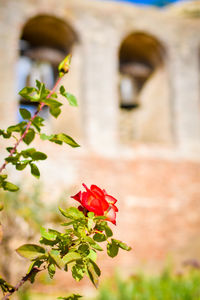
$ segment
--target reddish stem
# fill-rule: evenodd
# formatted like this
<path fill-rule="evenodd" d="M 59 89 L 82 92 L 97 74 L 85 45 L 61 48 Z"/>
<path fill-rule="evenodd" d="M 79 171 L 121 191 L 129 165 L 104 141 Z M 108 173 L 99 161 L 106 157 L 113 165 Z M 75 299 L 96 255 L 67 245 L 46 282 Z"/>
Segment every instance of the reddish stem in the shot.
<path fill-rule="evenodd" d="M 9 157 L 12 157 L 14 153 L 15 153 L 18 146 L 20 144 L 27 134 L 29 129 L 32 124 L 33 120 L 34 120 L 45 105 L 45 103 L 40 103 L 38 110 L 37 110 L 27 124 L 26 128 L 24 132 L 20 138 L 16 143 L 10 152 Z M 53 88 L 47 96 L 46 99 L 50 98 L 51 96 L 55 91 L 57 87 L 61 80 L 61 77 L 59 77 L 59 78 L 55 84 Z M 5 169 L 8 162 L 6 160 L 1 167 L 0 169 L 0 173 Z"/>
<path fill-rule="evenodd" d="M 42 269 L 39 269 L 35 267 L 30 271 L 30 272 L 25 275 L 15 287 L 2 298 L 2 300 L 9 300 L 10 296 L 14 293 L 19 290 L 19 289 L 26 281 L 30 280 L 31 276 L 35 275 L 40 272 L 44 270 L 46 268 Z"/>

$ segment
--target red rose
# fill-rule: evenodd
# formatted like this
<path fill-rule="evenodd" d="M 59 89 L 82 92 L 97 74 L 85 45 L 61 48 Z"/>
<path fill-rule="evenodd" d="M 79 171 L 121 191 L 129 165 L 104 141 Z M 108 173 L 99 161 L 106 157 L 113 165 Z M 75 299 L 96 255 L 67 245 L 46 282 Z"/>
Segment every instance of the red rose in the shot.
<path fill-rule="evenodd" d="M 100 189 L 99 187 L 95 185 L 91 185 L 90 190 L 84 183 L 83 185 L 86 190 L 87 191 L 81 192 L 82 191 L 71 197 L 77 201 L 82 205 L 78 208 L 83 211 L 84 207 L 87 211 L 93 212 L 98 216 L 105 216 L 107 221 L 114 223 L 112 224 L 116 224 L 116 213 L 118 210 L 115 204 L 117 201 L 115 198 L 107 194 L 105 190 Z"/>

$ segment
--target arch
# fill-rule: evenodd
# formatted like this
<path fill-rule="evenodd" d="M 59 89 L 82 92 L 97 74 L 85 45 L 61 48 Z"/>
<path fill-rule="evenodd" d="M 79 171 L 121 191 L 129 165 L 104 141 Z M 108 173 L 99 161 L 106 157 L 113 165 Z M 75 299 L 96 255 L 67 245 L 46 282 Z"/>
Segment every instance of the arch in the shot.
<path fill-rule="evenodd" d="M 19 43 L 20 53 L 17 69 L 18 86 L 18 90 L 20 90 L 25 86 L 31 86 L 35 85 L 35 80 L 38 79 L 46 84 L 46 87 L 50 89 L 52 88 L 58 75 L 57 67 L 60 61 L 62 61 L 65 56 L 73 51 L 73 47 L 78 41 L 78 37 L 76 33 L 70 25 L 59 18 L 49 15 L 43 15 L 45 14 L 33 17 L 27 21 L 22 30 Z M 34 109 L 34 105 L 38 103 L 28 103 L 24 99 L 20 99 L 20 105 L 30 105 L 29 109 Z"/>
<path fill-rule="evenodd" d="M 165 56 L 165 50 L 161 43 L 154 37 L 145 33 L 141 32 L 137 32 L 129 35 L 122 41 L 119 52 L 119 70 L 122 78 L 121 83 L 121 108 L 135 108 L 139 105 L 137 98 L 138 94 L 141 90 L 144 84 L 150 76 L 155 70 L 157 68 L 163 64 Z"/>
<path fill-rule="evenodd" d="M 157 38 L 145 32 L 135 32 L 128 35 L 122 42 L 119 49 L 119 100 L 121 111 L 121 118 L 120 123 L 122 135 L 126 134 L 125 140 L 138 140 L 142 142 L 158 142 L 168 140 L 170 135 L 169 130 L 170 125 L 169 108 L 169 90 L 165 64 L 167 54 L 164 46 Z M 156 118 L 156 109 L 158 114 L 163 116 L 166 112 L 167 117 L 164 118 L 161 125 L 158 123 L 162 121 L 157 116 Z M 163 127 L 163 131 L 160 135 L 156 132 L 159 126 Z M 156 87 L 160 94 L 156 97 Z M 159 108 L 163 111 L 158 112 Z M 163 89 L 160 89 L 160 84 Z"/>
<path fill-rule="evenodd" d="M 24 25 L 22 32 L 21 39 L 27 43 L 29 48 L 33 48 L 33 49 L 42 47 L 47 48 L 56 49 L 64 53 L 65 57 L 67 53 L 71 52 L 74 43 L 78 41 L 78 37 L 76 33 L 70 25 L 64 21 L 56 17 L 48 15 L 39 15 L 32 18 Z"/>

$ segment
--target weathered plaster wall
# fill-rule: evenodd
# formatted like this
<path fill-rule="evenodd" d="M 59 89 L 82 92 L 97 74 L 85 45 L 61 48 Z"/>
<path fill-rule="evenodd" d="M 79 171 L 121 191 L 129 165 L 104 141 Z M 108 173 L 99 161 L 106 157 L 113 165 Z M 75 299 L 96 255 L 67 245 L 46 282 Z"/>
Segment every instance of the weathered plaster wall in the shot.
<path fill-rule="evenodd" d="M 64 79 L 64 85 L 79 98 L 80 109 L 66 107 L 59 121 L 48 119 L 49 127 L 54 131 L 63 131 L 71 135 L 81 143 L 81 148 L 73 150 L 66 147 L 62 149 L 57 146 L 36 140 L 35 144 L 37 148 L 48 152 L 49 161 L 41 163 L 42 180 L 45 184 L 45 201 L 53 201 L 62 189 L 72 189 L 75 193 L 83 181 L 89 185 L 94 183 L 105 188 L 118 199 L 120 212 L 116 234 L 132 245 L 134 250 L 126 255 L 120 255 L 117 263 L 131 272 L 134 265 L 138 265 L 145 261 L 149 263 L 163 263 L 168 254 L 173 254 L 177 261 L 186 258 L 199 258 L 200 243 L 199 234 L 199 218 L 200 206 L 199 202 L 200 178 L 200 91 L 199 72 L 200 20 L 183 15 L 181 7 L 173 7 L 160 11 L 154 8 L 143 8 L 112 2 L 65 0 L 20 1 L 10 0 L 1 0 L 0 5 L 0 87 L 1 91 L 0 106 L 0 122 L 3 127 L 15 122 L 17 108 L 15 67 L 18 56 L 18 43 L 24 25 L 30 18 L 42 14 L 56 16 L 69 23 L 79 36 L 79 43 L 75 45 L 71 73 Z M 131 33 L 138 31 L 153 35 L 162 44 L 166 52 L 163 70 L 159 70 L 147 84 L 141 94 L 142 105 L 135 118 L 132 113 L 122 116 L 119 108 L 118 89 L 118 58 L 120 45 L 124 38 Z M 137 136 L 125 144 L 121 143 L 119 130 L 121 122 L 126 122 L 137 127 Z M 28 173 L 19 176 L 8 168 L 13 178 L 17 180 L 26 178 Z M 106 266 L 116 266 L 116 261 L 110 262 L 106 262 Z M 200 5 L 198 0 L 195 5 Z"/>

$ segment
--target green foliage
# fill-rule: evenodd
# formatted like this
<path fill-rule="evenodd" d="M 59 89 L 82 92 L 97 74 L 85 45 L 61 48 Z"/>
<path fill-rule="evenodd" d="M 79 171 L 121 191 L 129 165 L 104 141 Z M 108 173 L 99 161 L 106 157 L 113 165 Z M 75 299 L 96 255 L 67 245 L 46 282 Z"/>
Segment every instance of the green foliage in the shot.
<path fill-rule="evenodd" d="M 35 259 L 45 254 L 45 249 L 43 247 L 33 244 L 27 244 L 22 246 L 21 246 L 17 249 L 16 250 L 19 255 L 23 257 L 27 258 L 31 260 Z"/>
<path fill-rule="evenodd" d="M 13 286 L 9 284 L 0 276 L 0 287 L 3 293 L 3 294 L 8 292 L 12 292 L 14 288 L 13 287 Z"/>
<path fill-rule="evenodd" d="M 63 85 L 60 87 L 60 94 L 66 98 L 71 106 L 78 106 L 77 101 L 75 96 L 67 92 L 66 91 Z"/>
<path fill-rule="evenodd" d="M 28 145 L 34 140 L 35 136 L 35 130 L 31 128 L 30 128 L 27 133 L 23 139 L 23 141 L 26 142 L 24 143 Z"/>
<path fill-rule="evenodd" d="M 78 294 L 73 294 L 67 297 L 59 297 L 56 299 L 69 300 L 77 300 L 81 298 L 82 298 L 82 296 Z"/>
<path fill-rule="evenodd" d="M 0 130 L 0 137 L 2 134 L 3 138 L 7 139 L 11 137 L 11 132 L 7 132 L 1 129 Z"/>
<path fill-rule="evenodd" d="M 101 287 L 99 291 L 99 295 L 96 300 L 131 300 L 135 299 L 140 300 L 194 300 L 200 299 L 200 270 L 191 270 L 190 271 L 175 275 L 171 272 L 165 270 L 160 276 L 146 276 L 138 274 L 134 275 L 127 279 L 123 280 L 118 276 L 110 280 Z"/>
<path fill-rule="evenodd" d="M 19 111 L 22 118 L 25 119 L 29 120 L 31 117 L 31 113 L 27 110 L 23 108 L 20 108 Z"/>
<path fill-rule="evenodd" d="M 54 136 L 50 141 L 57 143 L 62 145 L 63 142 L 75 148 L 76 147 L 80 147 L 80 145 L 79 145 L 69 136 L 63 133 L 59 133 L 61 134 L 55 135 Z"/>
<path fill-rule="evenodd" d="M 14 192 L 16 192 L 19 188 L 17 186 L 10 182 L 6 181 L 7 175 L 0 175 L 0 188 L 2 188 L 7 191 Z"/>
<path fill-rule="evenodd" d="M 32 175 L 39 179 L 40 175 L 40 172 L 38 168 L 34 163 L 30 163 L 31 173 Z"/>
<path fill-rule="evenodd" d="M 25 150 L 18 152 L 17 147 L 19 143 L 23 140 L 26 145 L 30 145 L 33 141 L 37 133 L 39 133 L 41 139 L 46 140 L 61 145 L 64 143 L 72 147 L 79 147 L 79 145 L 73 138 L 68 135 L 64 133 L 52 134 L 48 136 L 44 133 L 41 132 L 41 130 L 44 125 L 44 119 L 38 115 L 38 114 L 44 105 L 48 105 L 50 114 L 56 118 L 58 117 L 61 112 L 62 103 L 57 100 L 58 96 L 55 92 L 53 93 L 45 87 L 44 83 L 42 83 L 36 80 L 36 87 L 26 87 L 22 89 L 19 93 L 23 98 L 29 101 L 34 102 L 38 102 L 38 109 L 32 117 L 30 112 L 26 109 L 20 108 L 19 112 L 24 121 L 21 122 L 15 125 L 10 126 L 5 130 L 0 129 L 0 136 L 6 139 L 15 138 L 17 141 L 14 147 L 8 147 L 9 156 L 5 158 L 6 164 L 10 163 L 15 166 L 16 170 L 21 171 L 25 169 L 28 164 L 30 166 L 31 174 L 37 178 L 41 177 L 40 176 L 40 172 L 38 166 L 34 163 L 35 161 L 44 160 L 48 157 L 46 154 L 36 150 L 33 148 Z M 17 186 L 7 181 L 1 177 L 0 180 L 0 188 L 13 192 L 18 190 Z M 66 92 L 64 86 L 61 86 L 60 90 L 60 94 L 65 97 L 66 97 L 70 105 L 77 106 L 76 98 L 72 95 Z M 69 56 L 63 63 L 62 68 L 66 69 L 70 62 Z M 30 152 L 30 149 L 34 150 L 34 152 Z"/>
<path fill-rule="evenodd" d="M 40 101 L 39 97 L 39 93 L 37 92 L 39 92 L 36 88 L 32 87 L 24 87 L 19 93 L 19 95 L 27 100 L 34 102 L 38 102 Z"/>
<path fill-rule="evenodd" d="M 99 216 L 97 217 L 91 212 L 87 214 L 80 211 L 76 207 L 71 207 L 67 209 L 60 208 L 60 213 L 68 220 L 61 224 L 63 227 L 63 232 L 53 229 L 46 230 L 43 226 L 40 230 L 41 234 L 40 245 L 30 243 L 22 245 L 16 249 L 17 253 L 31 262 L 27 273 L 16 287 L 9 285 L 4 279 L 0 277 L 0 284 L 3 294 L 15 292 L 24 282 L 28 280 L 33 283 L 38 272 L 46 269 L 51 280 L 56 272 L 57 268 L 66 271 L 71 270 L 72 275 L 75 280 L 80 281 L 86 274 L 96 288 L 98 285 L 101 272 L 96 262 L 97 258 L 97 251 L 104 251 L 98 243 L 107 242 L 107 252 L 109 256 L 113 257 L 117 255 L 120 248 L 129 252 L 130 247 L 120 241 L 113 239 L 109 240 L 113 234 L 104 217 Z M 38 108 L 32 117 L 27 109 L 21 108 L 19 112 L 24 121 L 8 127 L 7 130 L 0 130 L 0 136 L 6 139 L 13 137 L 16 141 L 13 147 L 6 147 L 9 153 L 0 169 L 4 170 L 7 164 L 12 164 L 19 171 L 23 171 L 29 164 L 31 173 L 35 178 L 40 178 L 40 172 L 38 166 L 34 163 L 48 158 L 46 154 L 33 148 L 24 149 L 19 151 L 18 146 L 22 141 L 27 145 L 31 144 L 37 134 L 39 134 L 40 138 L 61 145 L 64 143 L 72 147 L 79 147 L 75 140 L 65 133 L 47 135 L 40 130 L 44 125 L 44 119 L 38 115 L 44 106 L 48 106 L 50 114 L 56 118 L 60 115 L 62 103 L 57 100 L 58 96 L 55 90 L 59 82 L 56 83 L 52 91 L 48 90 L 43 83 L 36 80 L 36 87 L 25 87 L 19 93 L 20 96 L 31 102 L 37 102 Z M 19 188 L 15 185 L 7 180 L 7 175 L 0 175 L 0 188 L 13 192 L 17 191 Z M 58 68 L 60 77 L 68 73 L 72 55 L 68 55 L 60 64 Z M 60 88 L 60 95 L 66 98 L 71 106 L 77 106 L 77 100 L 72 94 L 68 93 L 62 84 Z M 73 294 L 73 295 L 59 299 L 75 300 L 80 298 L 80 295 Z M 4 208 L 0 202 L 0 211 Z M 6 298 L 10 295 L 6 294 Z"/>
<path fill-rule="evenodd" d="M 41 234 L 40 244 L 45 245 L 45 248 L 38 245 L 30 244 L 26 244 L 20 247 L 16 250 L 20 255 L 31 260 L 47 269 L 51 279 L 54 276 L 57 268 L 61 269 L 65 271 L 71 270 L 72 275 L 75 280 L 80 281 L 86 274 L 90 279 L 96 288 L 97 288 L 101 272 L 96 262 L 97 256 L 97 252 L 102 250 L 98 243 L 100 242 L 107 241 L 108 254 L 112 257 L 116 256 L 121 244 L 123 244 L 122 249 L 129 251 L 131 249 L 127 245 L 117 240 L 112 239 L 109 241 L 108 239 L 112 232 L 106 221 L 101 220 L 92 213 L 85 215 L 75 207 L 71 207 L 67 209 L 58 208 L 61 213 L 68 222 L 62 224 L 64 228 L 64 232 L 60 232 L 54 229 L 50 229 L 46 230 L 43 226 L 40 230 Z M 101 233 L 99 230 L 100 227 Z"/>

